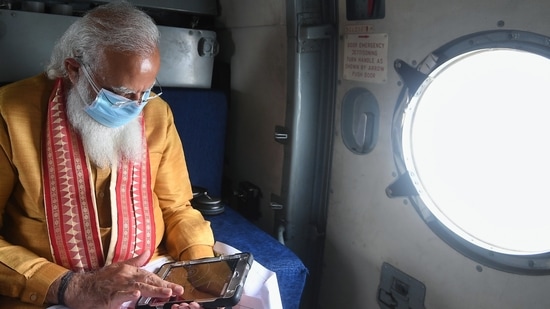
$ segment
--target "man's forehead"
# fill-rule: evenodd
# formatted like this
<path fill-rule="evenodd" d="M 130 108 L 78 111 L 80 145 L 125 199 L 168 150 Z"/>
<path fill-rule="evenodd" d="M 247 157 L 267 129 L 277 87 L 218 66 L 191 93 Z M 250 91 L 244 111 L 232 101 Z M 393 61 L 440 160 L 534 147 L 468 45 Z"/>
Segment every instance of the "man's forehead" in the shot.
<path fill-rule="evenodd" d="M 158 50 L 152 54 L 144 55 L 134 52 L 125 52 L 117 51 L 112 49 L 106 48 L 103 52 L 102 58 L 99 62 L 98 69 L 98 73 L 105 84 L 117 93 L 123 93 L 127 94 L 138 93 L 148 89 L 154 86 L 156 79 L 156 75 L 160 67 L 160 58 Z"/>

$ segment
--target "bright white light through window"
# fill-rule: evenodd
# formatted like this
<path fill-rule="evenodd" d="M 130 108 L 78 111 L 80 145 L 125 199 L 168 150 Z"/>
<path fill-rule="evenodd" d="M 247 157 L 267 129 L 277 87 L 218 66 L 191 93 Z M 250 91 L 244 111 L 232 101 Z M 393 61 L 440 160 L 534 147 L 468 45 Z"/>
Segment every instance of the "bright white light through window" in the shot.
<path fill-rule="evenodd" d="M 550 186 L 550 60 L 534 53 L 510 49 L 484 49 L 461 55 L 447 62 L 432 72 L 411 100 L 403 118 L 403 153 L 407 169 L 411 174 L 421 199 L 437 218 L 457 235 L 478 246 L 500 253 L 520 255 L 527 255 L 550 252 Z"/>

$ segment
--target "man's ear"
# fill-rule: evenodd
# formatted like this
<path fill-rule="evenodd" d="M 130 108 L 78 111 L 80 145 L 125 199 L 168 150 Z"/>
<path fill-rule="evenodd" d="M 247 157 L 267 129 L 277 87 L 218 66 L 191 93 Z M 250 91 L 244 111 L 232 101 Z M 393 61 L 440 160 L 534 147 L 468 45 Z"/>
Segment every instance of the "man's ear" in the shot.
<path fill-rule="evenodd" d="M 81 65 L 76 59 L 72 58 L 68 58 L 64 60 L 64 65 L 68 75 L 68 77 L 72 84 L 75 84 L 78 78 L 80 67 Z"/>

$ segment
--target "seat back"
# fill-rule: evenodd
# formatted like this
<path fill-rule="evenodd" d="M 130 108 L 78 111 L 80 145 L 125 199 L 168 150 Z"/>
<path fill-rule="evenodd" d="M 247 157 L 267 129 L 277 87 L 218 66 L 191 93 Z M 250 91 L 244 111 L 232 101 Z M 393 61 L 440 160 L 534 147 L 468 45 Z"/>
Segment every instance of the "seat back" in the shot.
<path fill-rule="evenodd" d="M 225 93 L 219 90 L 186 88 L 173 88 L 163 88 L 162 98 L 168 102 L 173 112 L 176 127 L 182 141 L 189 173 L 192 186 L 202 187 L 208 190 L 209 195 L 215 197 L 221 197 L 222 187 L 222 179 L 224 160 L 227 117 L 227 101 Z"/>

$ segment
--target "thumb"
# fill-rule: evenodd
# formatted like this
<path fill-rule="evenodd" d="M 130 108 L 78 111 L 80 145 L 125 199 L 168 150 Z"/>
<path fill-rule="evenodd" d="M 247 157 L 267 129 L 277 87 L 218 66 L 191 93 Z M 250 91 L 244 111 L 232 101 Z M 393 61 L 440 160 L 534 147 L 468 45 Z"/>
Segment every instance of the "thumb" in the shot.
<path fill-rule="evenodd" d="M 150 252 L 144 252 L 134 257 L 123 262 L 125 264 L 137 267 L 141 267 L 145 265 L 149 260 L 151 255 Z"/>

